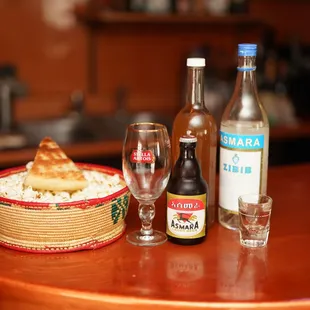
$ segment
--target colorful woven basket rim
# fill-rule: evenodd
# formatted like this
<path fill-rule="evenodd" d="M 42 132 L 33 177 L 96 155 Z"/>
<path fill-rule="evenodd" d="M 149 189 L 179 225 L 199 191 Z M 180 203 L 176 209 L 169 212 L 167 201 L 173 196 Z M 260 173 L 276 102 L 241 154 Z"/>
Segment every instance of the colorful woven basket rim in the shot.
<path fill-rule="evenodd" d="M 67 208 L 71 208 L 80 207 L 83 202 L 83 204 L 87 203 L 88 205 L 103 204 L 124 194 L 129 190 L 127 184 L 122 189 L 114 193 L 101 198 L 94 198 L 85 200 L 81 200 L 70 202 L 57 203 L 57 206 Z M 122 182 L 124 179 L 122 171 L 118 169 L 102 165 L 93 164 L 85 163 L 75 163 L 80 169 L 89 170 L 93 170 L 110 175 L 118 174 L 121 178 Z M 48 208 L 52 205 L 55 205 L 56 203 L 37 202 L 33 202 L 17 200 L 12 199 L 0 196 L 0 202 L 10 204 L 15 204 L 29 208 L 41 209 Z M 0 179 L 17 173 L 23 172 L 26 170 L 26 166 L 20 166 L 16 167 L 10 168 L 0 171 Z"/>

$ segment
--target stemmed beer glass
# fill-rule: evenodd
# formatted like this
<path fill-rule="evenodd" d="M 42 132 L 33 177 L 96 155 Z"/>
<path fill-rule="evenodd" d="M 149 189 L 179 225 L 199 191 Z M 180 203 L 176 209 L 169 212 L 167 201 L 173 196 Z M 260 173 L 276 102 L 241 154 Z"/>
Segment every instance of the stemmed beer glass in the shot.
<path fill-rule="evenodd" d="M 152 229 L 152 221 L 155 216 L 155 202 L 160 196 L 166 187 L 170 176 L 171 162 L 171 149 L 169 137 L 166 127 L 164 125 L 155 123 L 135 123 L 128 126 L 122 152 L 122 163 L 124 178 L 133 196 L 138 200 L 139 204 L 138 212 L 142 225 L 141 229 L 128 234 L 127 241 L 132 244 L 140 246 L 154 246 L 164 243 L 167 239 L 166 234 L 162 232 Z"/>

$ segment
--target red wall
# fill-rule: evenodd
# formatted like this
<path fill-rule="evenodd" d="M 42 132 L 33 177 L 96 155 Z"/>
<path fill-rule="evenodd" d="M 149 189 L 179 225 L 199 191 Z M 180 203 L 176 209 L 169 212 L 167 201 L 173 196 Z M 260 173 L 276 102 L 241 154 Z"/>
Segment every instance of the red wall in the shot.
<path fill-rule="evenodd" d="M 178 107 L 182 99 L 180 90 L 182 68 L 186 56 L 190 50 L 199 44 L 206 42 L 221 52 L 220 57 L 212 57 L 212 63 L 225 67 L 234 65 L 235 60 L 233 55 L 237 42 L 257 37 L 258 33 L 236 27 L 181 26 L 177 29 L 158 27 L 143 29 L 134 26 L 123 28 L 114 25 L 99 32 L 96 38 L 98 62 L 97 66 L 98 86 L 98 93 L 87 96 L 88 109 L 92 112 L 101 113 L 111 112 L 114 108 L 114 95 L 118 86 L 126 86 L 129 90 L 128 108 L 134 110 L 145 109 L 159 109 L 173 113 Z M 1 0 L 0 5 L 0 36 L 1 40 L 0 63 L 11 62 L 17 66 L 20 78 L 29 84 L 30 94 L 26 99 L 20 100 L 16 106 L 16 119 L 37 118 L 62 114 L 69 106 L 68 98 L 71 91 L 78 89 L 88 90 L 88 67 L 87 58 L 88 38 L 84 26 L 74 21 L 74 16 L 70 12 L 50 14 L 56 9 L 49 5 L 63 2 L 58 0 Z M 310 44 L 309 21 L 310 2 L 299 0 L 295 1 L 279 0 L 250 0 L 250 15 L 260 19 L 276 28 L 278 34 L 277 39 L 284 42 L 292 35 L 298 34 L 302 42 Z"/>

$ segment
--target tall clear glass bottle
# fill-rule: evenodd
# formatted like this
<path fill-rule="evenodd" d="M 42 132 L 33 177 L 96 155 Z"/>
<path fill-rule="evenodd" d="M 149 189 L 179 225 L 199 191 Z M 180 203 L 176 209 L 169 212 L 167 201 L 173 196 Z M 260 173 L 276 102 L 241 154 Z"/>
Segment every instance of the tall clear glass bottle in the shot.
<path fill-rule="evenodd" d="M 256 64 L 255 66 L 257 48 L 257 44 L 238 44 L 238 72 L 234 91 L 231 99 L 224 112 L 221 120 L 220 135 L 220 155 L 219 172 L 220 176 L 219 193 L 219 220 L 220 224 L 229 229 L 238 229 L 239 222 L 238 217 L 238 198 L 241 194 L 252 193 L 266 193 L 267 185 L 268 156 L 269 142 L 269 125 L 267 115 L 258 97 L 256 81 Z"/>
<path fill-rule="evenodd" d="M 172 134 L 172 165 L 174 166 L 179 156 L 179 140 L 182 135 L 192 135 L 197 137 L 196 156 L 201 169 L 203 178 L 205 179 L 209 186 L 208 217 L 208 228 L 213 224 L 215 217 L 215 191 L 216 169 L 217 134 L 216 121 L 205 106 L 204 95 L 204 76 L 205 58 L 187 58 L 187 89 L 186 104 L 179 112 L 174 120 Z"/>

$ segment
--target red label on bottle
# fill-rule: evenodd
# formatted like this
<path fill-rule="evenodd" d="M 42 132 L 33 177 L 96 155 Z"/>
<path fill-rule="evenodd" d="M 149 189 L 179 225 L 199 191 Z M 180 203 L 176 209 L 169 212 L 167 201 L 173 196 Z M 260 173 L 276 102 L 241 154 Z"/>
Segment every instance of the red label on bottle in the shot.
<path fill-rule="evenodd" d="M 204 205 L 203 201 L 196 199 L 187 199 L 181 198 L 183 199 L 173 199 L 169 200 L 168 204 L 168 208 L 179 211 L 196 211 L 205 209 L 205 205 Z"/>
<path fill-rule="evenodd" d="M 142 150 L 133 150 L 130 157 L 130 161 L 134 163 L 154 163 L 155 161 L 155 157 L 152 151 L 150 150 L 140 151 Z"/>
<path fill-rule="evenodd" d="M 194 195 L 178 195 L 167 192 L 167 227 L 166 231 L 169 236 L 181 239 L 193 239 L 203 237 L 206 233 L 205 228 L 206 222 L 207 202 L 207 198 L 206 194 Z"/>

